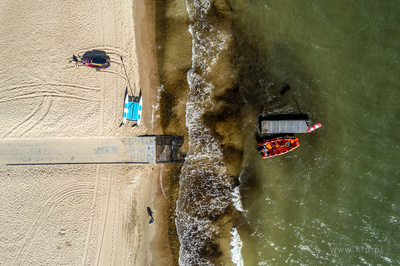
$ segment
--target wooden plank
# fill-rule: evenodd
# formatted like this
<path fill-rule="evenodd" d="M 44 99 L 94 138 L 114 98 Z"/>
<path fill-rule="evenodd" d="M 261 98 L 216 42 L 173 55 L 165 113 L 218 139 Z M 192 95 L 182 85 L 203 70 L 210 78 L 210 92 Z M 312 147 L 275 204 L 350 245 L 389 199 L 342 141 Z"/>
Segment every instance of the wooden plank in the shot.
<path fill-rule="evenodd" d="M 305 120 L 263 120 L 262 123 L 261 130 L 263 134 L 270 134 L 289 133 L 306 133 L 308 128 L 307 121 Z"/>

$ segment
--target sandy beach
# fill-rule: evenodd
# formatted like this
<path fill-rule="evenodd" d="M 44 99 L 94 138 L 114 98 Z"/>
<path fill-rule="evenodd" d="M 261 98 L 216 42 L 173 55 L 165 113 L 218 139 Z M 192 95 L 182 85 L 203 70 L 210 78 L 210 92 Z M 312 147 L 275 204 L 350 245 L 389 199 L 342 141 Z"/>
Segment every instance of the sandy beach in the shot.
<path fill-rule="evenodd" d="M 22 139 L 27 140 L 70 138 L 118 138 L 162 133 L 156 123 L 157 107 L 156 89 L 158 84 L 157 65 L 155 55 L 155 37 L 154 8 L 141 1 L 124 0 L 44 1 L 6 1 L 0 3 L 0 54 L 4 63 L 0 73 L 0 145 L 8 140 Z M 162 166 L 157 165 L 121 164 L 91 164 L 8 165 L 6 161 L 0 161 L 0 265 L 172 265 L 168 242 L 164 210 L 168 210 L 168 191 L 162 187 Z M 141 89 L 144 104 L 141 125 L 134 128 L 132 122 L 122 126 L 123 101 L 126 88 L 132 95 L 138 95 Z M 100 53 L 110 58 L 110 69 L 98 71 L 82 66 L 77 68 L 69 62 L 75 56 L 79 59 L 90 53 Z M 155 223 L 149 227 L 148 206 L 152 209 Z"/>

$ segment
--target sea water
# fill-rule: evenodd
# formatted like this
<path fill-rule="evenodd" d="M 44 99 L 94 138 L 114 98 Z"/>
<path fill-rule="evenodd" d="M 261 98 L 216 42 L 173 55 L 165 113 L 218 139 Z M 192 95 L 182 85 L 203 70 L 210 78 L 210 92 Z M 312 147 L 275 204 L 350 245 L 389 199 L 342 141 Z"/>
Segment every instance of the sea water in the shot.
<path fill-rule="evenodd" d="M 231 0 L 235 26 L 263 59 L 248 63 L 249 67 L 258 63 L 247 74 L 259 71 L 269 76 L 256 75 L 259 83 L 246 83 L 259 93 L 270 94 L 272 98 L 262 111 L 263 115 L 282 113 L 305 113 L 314 123 L 321 122 L 322 128 L 301 137 L 298 149 L 286 155 L 262 161 L 254 151 L 256 141 L 252 136 L 258 129 L 253 118 L 261 108 L 254 108 L 247 112 L 245 155 L 241 177 L 241 191 L 245 213 L 245 222 L 237 229 L 244 244 L 242 253 L 245 265 L 400 265 L 400 191 L 400 146 L 399 142 L 400 116 L 400 64 L 400 1 L 307 1 L 273 0 L 253 1 Z M 282 96 L 274 91 L 283 88 L 287 83 L 291 89 Z"/>
<path fill-rule="evenodd" d="M 400 41 L 400 3 L 392 1 L 343 1 L 237 0 L 223 1 L 165 1 L 166 22 L 163 26 L 164 36 L 159 48 L 164 68 L 160 69 L 164 91 L 162 95 L 161 110 L 164 116 L 163 128 L 170 134 L 183 133 L 187 140 L 187 157 L 179 174 L 179 195 L 174 219 L 180 243 L 179 265 L 211 265 L 215 264 L 256 265 L 395 265 L 400 263 L 400 197 L 398 193 L 400 186 L 400 145 L 397 131 L 400 127 L 399 57 Z M 300 147 L 289 154 L 265 160 L 255 151 L 259 138 L 258 117 L 262 115 L 299 113 L 308 116 L 312 123 L 321 122 L 322 128 L 300 137 Z M 231 170 L 236 166 L 240 171 Z"/>

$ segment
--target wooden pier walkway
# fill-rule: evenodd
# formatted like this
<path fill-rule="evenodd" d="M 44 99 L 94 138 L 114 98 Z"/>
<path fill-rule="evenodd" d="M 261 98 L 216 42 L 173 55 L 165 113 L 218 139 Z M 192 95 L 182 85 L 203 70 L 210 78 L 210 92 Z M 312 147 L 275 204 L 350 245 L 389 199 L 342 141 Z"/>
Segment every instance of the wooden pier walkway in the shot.
<path fill-rule="evenodd" d="M 6 139 L 0 140 L 0 164 L 15 165 L 56 164 L 86 164 L 97 163 L 101 164 L 116 163 L 127 163 L 150 164 L 174 162 L 178 161 L 182 158 L 178 158 L 180 146 L 183 144 L 183 140 L 174 142 L 171 148 L 164 136 L 140 136 L 142 137 L 120 138 L 65 138 L 43 139 Z M 166 137 L 166 139 L 174 137 Z"/>
<path fill-rule="evenodd" d="M 265 120 L 261 121 L 261 132 L 264 134 L 270 134 L 291 133 L 307 133 L 308 125 L 307 123 L 308 121 L 304 119 L 300 120 Z"/>

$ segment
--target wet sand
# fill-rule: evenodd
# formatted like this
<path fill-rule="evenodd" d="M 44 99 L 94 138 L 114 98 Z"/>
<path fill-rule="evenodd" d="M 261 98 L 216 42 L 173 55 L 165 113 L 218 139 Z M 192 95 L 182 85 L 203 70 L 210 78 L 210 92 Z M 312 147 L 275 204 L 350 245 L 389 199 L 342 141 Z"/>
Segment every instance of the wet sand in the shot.
<path fill-rule="evenodd" d="M 146 10 L 142 1 L 119 0 L 115 1 L 97 0 L 89 0 L 80 2 L 52 1 L 3 1 L 0 11 L 0 54 L 7 67 L 0 69 L 0 140 L 21 139 L 27 141 L 41 139 L 123 137 L 157 134 L 162 133 L 157 126 L 157 99 L 155 95 L 158 83 L 157 66 L 155 59 L 154 12 L 149 5 Z M 161 260 L 170 265 L 169 249 L 159 243 L 168 243 L 163 220 L 169 205 L 166 192 L 161 189 L 160 165 L 102 164 L 8 165 L 0 160 L 0 203 L 0 260 L 2 265 L 149 265 Z M 132 127 L 132 122 L 121 127 L 123 100 L 126 87 L 131 94 L 139 95 L 139 88 L 144 98 L 143 122 L 140 127 Z M 80 59 L 89 52 L 109 57 L 111 64 L 110 69 L 98 71 L 82 66 L 77 69 L 69 61 L 74 55 Z M 152 226 L 147 225 L 150 219 L 146 210 L 147 206 L 152 209 L 155 222 Z"/>

